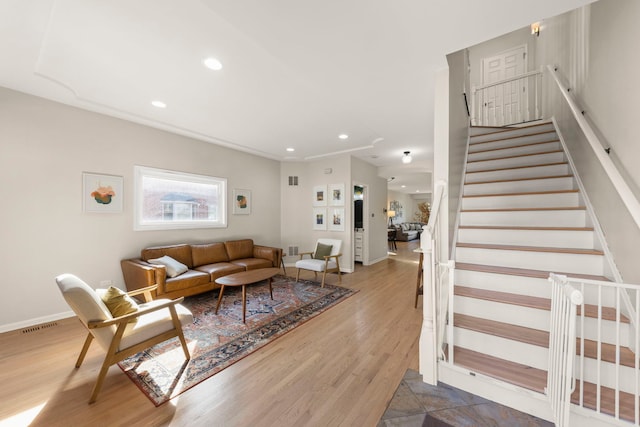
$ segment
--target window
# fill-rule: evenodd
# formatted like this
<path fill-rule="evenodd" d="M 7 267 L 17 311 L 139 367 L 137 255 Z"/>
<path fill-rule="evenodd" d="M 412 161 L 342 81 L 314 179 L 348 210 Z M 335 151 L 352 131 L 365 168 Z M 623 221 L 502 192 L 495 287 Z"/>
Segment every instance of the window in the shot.
<path fill-rule="evenodd" d="M 135 209 L 134 230 L 154 230 L 217 227 L 226 227 L 226 179 L 151 168 L 139 166 L 135 166 Z"/>

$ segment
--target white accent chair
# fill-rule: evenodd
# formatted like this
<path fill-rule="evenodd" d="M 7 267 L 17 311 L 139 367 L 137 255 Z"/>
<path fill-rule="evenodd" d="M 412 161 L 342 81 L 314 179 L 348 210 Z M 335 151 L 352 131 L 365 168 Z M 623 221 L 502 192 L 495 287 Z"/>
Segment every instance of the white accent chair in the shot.
<path fill-rule="evenodd" d="M 300 253 L 300 259 L 296 262 L 295 266 L 297 270 L 296 277 L 296 281 L 299 281 L 300 269 L 313 271 L 317 280 L 317 272 L 322 273 L 322 287 L 324 287 L 326 274 L 332 272 L 337 272 L 339 281 L 341 284 L 341 279 L 339 261 L 339 257 L 341 257 L 341 249 L 342 241 L 337 239 L 326 239 L 322 238 L 317 240 L 315 248 L 313 252 L 306 252 Z M 329 255 L 325 256 L 321 259 L 317 259 L 315 256 L 318 248 L 318 244 L 331 245 L 331 251 Z M 304 255 L 309 255 L 310 259 L 304 259 Z"/>
<path fill-rule="evenodd" d="M 189 351 L 182 331 L 182 325 L 193 322 L 193 315 L 188 309 L 179 304 L 184 298 L 179 298 L 175 300 L 161 299 L 140 304 L 138 311 L 114 318 L 98 293 L 103 290 L 94 290 L 78 277 L 71 274 L 62 274 L 55 279 L 66 301 L 78 317 L 81 322 L 88 330 L 88 334 L 75 366 L 79 369 L 94 338 L 106 352 L 104 360 L 90 398 L 89 403 L 95 402 L 110 366 L 145 349 L 174 337 L 179 337 L 186 359 L 190 359 Z M 129 296 L 149 293 L 149 287 L 130 292 Z"/>

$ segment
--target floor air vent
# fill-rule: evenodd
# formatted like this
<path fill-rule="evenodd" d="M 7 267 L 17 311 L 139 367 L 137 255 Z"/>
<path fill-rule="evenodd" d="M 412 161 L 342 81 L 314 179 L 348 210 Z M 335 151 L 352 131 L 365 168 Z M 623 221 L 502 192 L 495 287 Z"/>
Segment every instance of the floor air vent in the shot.
<path fill-rule="evenodd" d="M 24 329 L 21 332 L 24 334 L 35 332 L 41 330 L 47 329 L 58 325 L 57 324 L 56 322 L 51 322 L 53 323 L 49 323 L 38 325 Z"/>
<path fill-rule="evenodd" d="M 297 256 L 298 254 L 298 246 L 289 246 L 288 249 L 288 256 Z"/>
<path fill-rule="evenodd" d="M 298 176 L 289 176 L 288 178 L 289 186 L 298 186 Z"/>

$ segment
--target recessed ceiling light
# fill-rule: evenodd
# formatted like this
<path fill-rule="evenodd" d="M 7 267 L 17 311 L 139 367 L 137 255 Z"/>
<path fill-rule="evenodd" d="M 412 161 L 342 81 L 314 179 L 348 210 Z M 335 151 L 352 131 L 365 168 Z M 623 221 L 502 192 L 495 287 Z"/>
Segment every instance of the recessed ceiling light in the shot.
<path fill-rule="evenodd" d="M 342 140 L 345 140 L 349 138 L 349 136 L 348 135 L 343 133 L 343 134 L 338 135 L 338 138 Z"/>
<path fill-rule="evenodd" d="M 165 108 L 167 107 L 166 103 L 162 102 L 163 101 L 154 100 L 156 101 L 152 101 L 151 103 L 154 107 L 161 108 Z"/>
<path fill-rule="evenodd" d="M 406 185 L 401 185 L 401 188 L 406 188 Z"/>
<path fill-rule="evenodd" d="M 286 151 L 290 152 L 294 152 L 296 150 L 293 148 L 286 148 Z"/>
<path fill-rule="evenodd" d="M 419 193 L 420 191 L 421 190 L 416 190 L 416 193 Z"/>
<path fill-rule="evenodd" d="M 211 57 L 209 57 L 203 60 L 203 64 L 209 69 L 217 71 L 222 69 L 222 65 L 220 61 L 218 59 Z"/>

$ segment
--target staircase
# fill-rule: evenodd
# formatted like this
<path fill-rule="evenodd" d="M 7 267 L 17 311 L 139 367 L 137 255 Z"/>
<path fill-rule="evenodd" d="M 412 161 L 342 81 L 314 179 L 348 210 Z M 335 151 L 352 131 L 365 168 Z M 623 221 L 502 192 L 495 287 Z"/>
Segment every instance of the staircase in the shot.
<path fill-rule="evenodd" d="M 534 396 L 542 401 L 547 375 L 550 310 L 550 295 L 549 272 L 587 279 L 606 281 L 607 263 L 574 177 L 552 123 L 543 123 L 521 128 L 473 128 L 469 146 L 455 251 L 453 334 L 453 347 L 449 342 L 448 353 L 453 353 L 453 366 L 471 375 L 489 378 L 496 384 L 524 396 Z M 592 331 L 597 311 L 586 294 L 585 354 L 587 367 L 598 354 Z M 610 375 L 602 384 L 601 412 L 613 415 L 613 380 Z M 595 372 L 595 368 L 586 370 L 584 408 L 595 408 Z M 623 391 L 620 395 L 620 419 L 634 420 L 633 397 Z M 628 340 L 621 349 L 622 368 L 633 371 L 634 355 L 627 347 Z M 602 344 L 601 357 L 606 363 L 615 361 L 615 347 L 611 344 Z M 615 309 L 603 308 L 603 324 L 615 320 Z M 626 382 L 620 389 L 633 392 L 635 386 Z M 464 384 L 453 379 L 449 384 L 465 389 Z M 604 335 L 610 333 L 611 325 L 603 325 Z M 629 320 L 623 317 L 624 327 L 628 328 Z"/>

